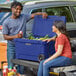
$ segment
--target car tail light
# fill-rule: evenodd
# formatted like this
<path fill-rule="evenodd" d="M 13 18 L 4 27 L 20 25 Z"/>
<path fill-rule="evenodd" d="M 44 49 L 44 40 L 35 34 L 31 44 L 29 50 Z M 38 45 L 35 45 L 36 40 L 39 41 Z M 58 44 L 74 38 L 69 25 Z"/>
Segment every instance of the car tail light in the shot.
<path fill-rule="evenodd" d="M 3 27 L 1 26 L 3 25 L 0 25 L 0 29 L 1 31 Z"/>

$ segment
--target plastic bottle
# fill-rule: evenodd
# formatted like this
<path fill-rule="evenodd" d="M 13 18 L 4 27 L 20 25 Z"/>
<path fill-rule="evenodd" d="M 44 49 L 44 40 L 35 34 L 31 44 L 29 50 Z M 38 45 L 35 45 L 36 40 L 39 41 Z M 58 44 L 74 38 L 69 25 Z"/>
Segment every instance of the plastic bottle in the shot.
<path fill-rule="evenodd" d="M 6 71 L 4 68 L 3 72 L 3 76 L 7 76 Z"/>
<path fill-rule="evenodd" d="M 7 76 L 9 71 L 8 68 L 8 66 L 4 66 L 3 72 L 3 76 Z"/>
<path fill-rule="evenodd" d="M 12 71 L 8 73 L 8 76 L 14 76 L 15 74 L 16 73 Z"/>
<path fill-rule="evenodd" d="M 15 65 L 12 70 L 12 71 L 16 73 L 17 71 Z"/>
<path fill-rule="evenodd" d="M 21 32 L 20 30 L 19 34 L 23 34 L 22 30 Z"/>
<path fill-rule="evenodd" d="M 10 65 L 9 72 L 13 71 L 12 70 L 12 67 Z"/>
<path fill-rule="evenodd" d="M 16 68 L 14 66 L 13 70 L 11 66 L 9 69 L 9 71 L 8 76 L 16 76 Z"/>

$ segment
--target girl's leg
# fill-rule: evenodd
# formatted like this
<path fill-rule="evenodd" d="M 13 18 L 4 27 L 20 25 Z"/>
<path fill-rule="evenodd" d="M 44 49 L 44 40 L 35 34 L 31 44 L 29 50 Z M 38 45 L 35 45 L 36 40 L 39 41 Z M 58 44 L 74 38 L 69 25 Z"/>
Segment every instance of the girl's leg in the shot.
<path fill-rule="evenodd" d="M 39 65 L 38 73 L 37 76 L 43 76 L 43 62 L 46 60 L 42 60 Z"/>
<path fill-rule="evenodd" d="M 43 76 L 49 76 L 49 71 L 50 67 L 65 66 L 68 65 L 72 64 L 71 63 L 71 59 L 63 56 L 59 56 L 61 57 L 58 57 L 48 62 L 43 65 Z"/>

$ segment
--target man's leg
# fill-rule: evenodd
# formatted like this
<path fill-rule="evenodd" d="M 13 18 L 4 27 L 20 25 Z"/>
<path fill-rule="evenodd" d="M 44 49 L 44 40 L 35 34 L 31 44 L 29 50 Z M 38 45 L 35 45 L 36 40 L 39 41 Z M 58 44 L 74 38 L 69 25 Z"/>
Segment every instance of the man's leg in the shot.
<path fill-rule="evenodd" d="M 12 67 L 12 69 L 14 65 L 11 61 L 11 59 L 15 59 L 15 55 L 14 46 L 8 43 L 7 46 L 7 56 L 8 68 Z"/>
<path fill-rule="evenodd" d="M 11 61 L 11 59 L 15 59 L 16 58 L 15 53 L 16 55 L 15 50 L 15 45 L 9 44 L 8 42 L 7 47 L 7 56 L 8 68 L 12 67 L 13 69 L 14 65 Z M 22 66 L 18 65 L 17 72 L 21 74 L 24 74 L 24 66 Z"/>

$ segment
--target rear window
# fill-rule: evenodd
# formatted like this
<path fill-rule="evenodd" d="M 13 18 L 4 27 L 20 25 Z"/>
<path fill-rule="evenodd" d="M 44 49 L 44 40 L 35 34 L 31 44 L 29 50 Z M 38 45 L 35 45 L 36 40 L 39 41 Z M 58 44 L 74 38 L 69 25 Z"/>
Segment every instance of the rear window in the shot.
<path fill-rule="evenodd" d="M 76 6 L 73 6 L 73 7 L 76 13 Z"/>
<path fill-rule="evenodd" d="M 36 9 L 32 10 L 32 12 L 31 13 L 42 12 L 42 9 Z"/>
<path fill-rule="evenodd" d="M 66 16 L 67 22 L 73 22 L 73 19 L 71 13 L 69 9 L 69 7 L 49 7 L 51 8 L 46 8 L 45 10 L 48 14 L 49 15 L 53 15 L 62 16 Z"/>
<path fill-rule="evenodd" d="M 66 16 L 67 22 L 73 22 L 73 19 L 71 13 L 69 9 L 69 7 L 65 6 L 63 7 L 51 7 L 39 9 L 35 9 L 31 11 L 33 12 L 30 13 L 40 12 L 44 11 L 45 12 L 49 15 L 53 15 L 62 16 Z M 76 7 L 75 8 L 76 10 Z"/>
<path fill-rule="evenodd" d="M 76 6 L 73 6 L 73 14 L 76 22 Z"/>

